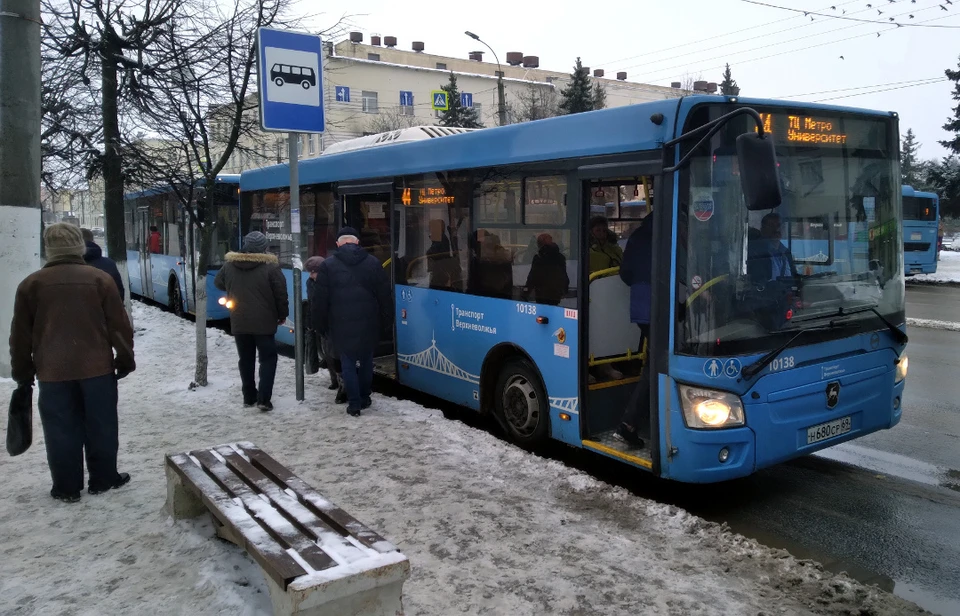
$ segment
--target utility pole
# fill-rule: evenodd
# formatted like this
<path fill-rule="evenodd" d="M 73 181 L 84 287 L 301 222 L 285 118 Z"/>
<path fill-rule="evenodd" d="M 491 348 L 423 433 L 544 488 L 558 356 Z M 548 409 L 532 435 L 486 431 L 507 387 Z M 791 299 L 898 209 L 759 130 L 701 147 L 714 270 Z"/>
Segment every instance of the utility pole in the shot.
<path fill-rule="evenodd" d="M 41 32 L 41 0 L 0 0 L 0 339 L 5 345 L 0 354 L 0 377 L 10 377 L 10 360 L 5 344 L 8 339 L 16 288 L 25 277 L 39 268 L 41 241 L 41 211 L 40 196 L 41 174 L 40 134 L 41 126 L 41 69 L 40 54 Z"/>

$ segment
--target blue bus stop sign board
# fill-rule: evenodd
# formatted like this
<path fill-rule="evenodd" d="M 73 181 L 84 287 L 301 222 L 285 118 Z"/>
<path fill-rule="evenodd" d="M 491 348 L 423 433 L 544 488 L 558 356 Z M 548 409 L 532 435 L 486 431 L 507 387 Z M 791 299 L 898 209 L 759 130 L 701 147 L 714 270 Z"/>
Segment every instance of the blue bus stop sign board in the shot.
<path fill-rule="evenodd" d="M 322 44 L 319 36 L 309 34 L 283 31 L 260 27 L 257 32 L 259 101 L 261 128 L 266 131 L 318 133 L 324 131 L 325 125 L 323 102 L 322 63 Z"/>

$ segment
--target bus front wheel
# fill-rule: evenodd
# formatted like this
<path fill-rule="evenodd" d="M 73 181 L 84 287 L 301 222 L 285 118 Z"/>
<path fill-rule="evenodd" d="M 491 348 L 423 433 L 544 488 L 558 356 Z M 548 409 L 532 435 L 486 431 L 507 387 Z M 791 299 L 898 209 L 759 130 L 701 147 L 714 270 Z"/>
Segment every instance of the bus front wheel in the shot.
<path fill-rule="evenodd" d="M 529 447 L 539 444 L 544 441 L 548 433 L 549 415 L 549 403 L 543 386 L 533 367 L 525 359 L 510 359 L 503 367 L 498 378 L 495 396 L 496 410 L 513 440 L 519 445 Z"/>

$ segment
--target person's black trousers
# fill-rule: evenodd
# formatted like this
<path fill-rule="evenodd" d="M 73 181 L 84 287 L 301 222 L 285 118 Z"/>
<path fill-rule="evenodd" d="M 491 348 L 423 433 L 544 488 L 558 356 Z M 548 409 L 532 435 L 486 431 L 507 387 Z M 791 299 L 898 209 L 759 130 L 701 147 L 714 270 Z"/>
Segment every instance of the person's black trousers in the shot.
<path fill-rule="evenodd" d="M 53 491 L 62 495 L 77 495 L 83 490 L 84 476 L 84 453 L 89 474 L 89 489 L 94 490 L 107 490 L 118 481 L 117 459 L 119 443 L 117 378 L 113 373 L 104 376 L 75 381 L 39 383 L 39 412 L 44 433 L 47 456 L 53 482 Z"/>
<path fill-rule="evenodd" d="M 249 405 L 261 402 L 271 402 L 278 358 L 275 336 L 271 335 L 234 334 L 239 357 L 239 368 L 242 384 L 244 403 Z M 260 366 L 259 375 L 259 388 L 255 376 L 255 370 L 258 353 Z"/>

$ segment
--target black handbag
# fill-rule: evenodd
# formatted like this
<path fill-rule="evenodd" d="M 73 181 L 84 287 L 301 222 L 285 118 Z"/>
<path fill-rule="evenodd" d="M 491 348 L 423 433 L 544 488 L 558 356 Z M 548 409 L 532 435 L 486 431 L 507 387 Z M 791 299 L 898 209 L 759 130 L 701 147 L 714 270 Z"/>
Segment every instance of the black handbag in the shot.
<path fill-rule="evenodd" d="M 32 429 L 33 409 L 32 404 L 33 400 L 31 384 L 21 384 L 12 393 L 9 406 L 6 445 L 9 455 L 16 456 L 26 452 L 32 443 Z"/>

